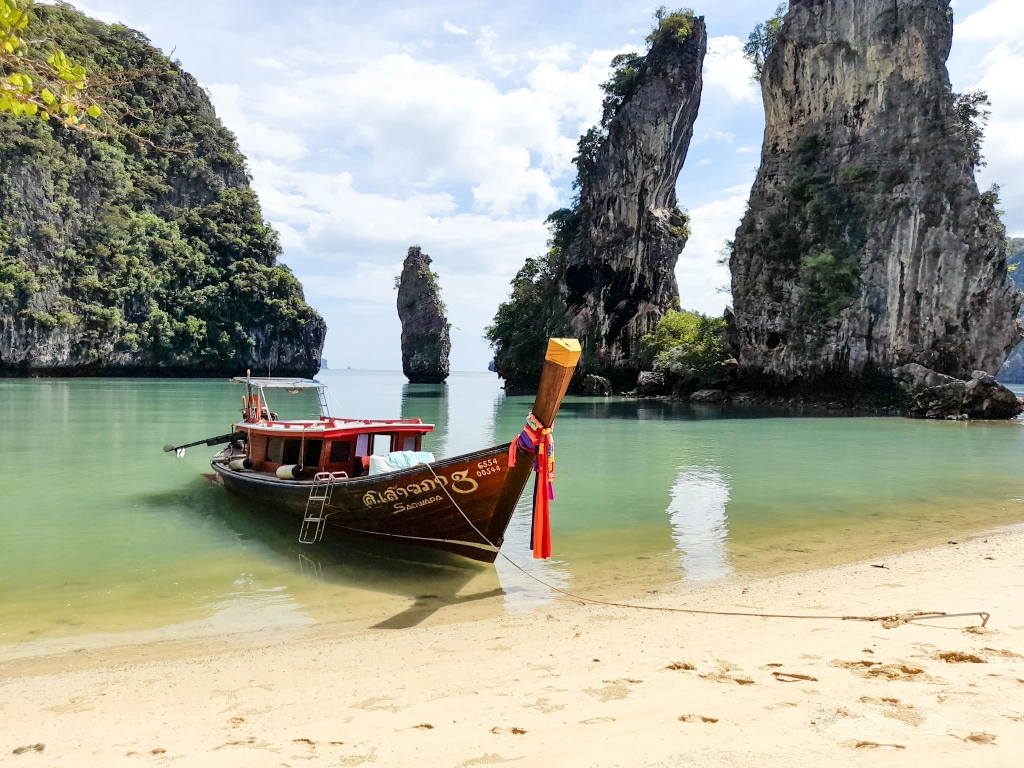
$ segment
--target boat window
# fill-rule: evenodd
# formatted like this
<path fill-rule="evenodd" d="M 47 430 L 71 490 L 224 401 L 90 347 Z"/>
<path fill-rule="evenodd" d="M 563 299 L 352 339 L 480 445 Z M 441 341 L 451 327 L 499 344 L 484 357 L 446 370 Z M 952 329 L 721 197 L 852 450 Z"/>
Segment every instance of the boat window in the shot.
<path fill-rule="evenodd" d="M 279 437 L 270 437 L 267 442 L 266 461 L 278 464 L 284 463 L 283 459 L 284 439 Z"/>
<path fill-rule="evenodd" d="M 415 436 L 407 436 L 404 438 L 402 450 L 405 451 L 416 451 L 416 442 L 417 440 Z"/>
<path fill-rule="evenodd" d="M 301 439 L 289 439 L 284 441 L 285 443 L 282 463 L 287 465 L 298 464 L 300 460 Z"/>
<path fill-rule="evenodd" d="M 329 463 L 341 463 L 348 462 L 351 458 L 352 443 L 349 441 L 333 441 L 330 446 Z"/>
<path fill-rule="evenodd" d="M 321 440 L 307 440 L 305 444 L 305 450 L 302 464 L 307 467 L 319 467 L 323 441 Z"/>
<path fill-rule="evenodd" d="M 357 436 L 356 449 L 356 456 L 361 457 L 369 455 L 368 445 L 369 446 L 369 434 L 361 434 Z"/>
<path fill-rule="evenodd" d="M 383 455 L 391 452 L 392 438 L 390 434 L 377 434 L 373 436 L 373 455 Z"/>

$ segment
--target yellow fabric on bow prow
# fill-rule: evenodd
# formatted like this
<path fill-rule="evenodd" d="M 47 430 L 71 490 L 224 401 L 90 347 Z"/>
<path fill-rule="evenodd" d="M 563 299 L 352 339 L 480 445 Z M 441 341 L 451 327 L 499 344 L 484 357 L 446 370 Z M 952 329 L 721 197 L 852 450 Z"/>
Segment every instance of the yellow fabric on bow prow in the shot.
<path fill-rule="evenodd" d="M 550 338 L 548 345 L 545 360 L 567 368 L 573 367 L 577 364 L 581 354 L 581 346 L 579 340 L 572 338 Z"/>

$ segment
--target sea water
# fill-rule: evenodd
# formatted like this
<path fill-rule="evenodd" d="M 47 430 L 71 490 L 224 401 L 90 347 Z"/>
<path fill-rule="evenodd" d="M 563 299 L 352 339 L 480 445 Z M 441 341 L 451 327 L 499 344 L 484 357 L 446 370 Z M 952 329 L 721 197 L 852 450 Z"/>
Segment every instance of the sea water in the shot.
<path fill-rule="evenodd" d="M 931 422 L 906 419 L 808 415 L 620 399 L 566 398 L 556 423 L 556 499 L 552 506 L 553 558 L 534 562 L 529 549 L 529 489 L 520 503 L 501 550 L 511 559 L 487 566 L 446 554 L 340 538 L 332 532 L 317 546 L 300 545 L 296 518 L 258 515 L 203 477 L 215 448 L 190 448 L 181 460 L 161 448 L 228 432 L 240 415 L 242 387 L 217 380 L 89 379 L 0 380 L 0 646 L 8 655 L 93 640 L 158 639 L 295 628 L 336 621 L 362 626 L 404 627 L 472 605 L 483 615 L 535 609 L 555 597 L 540 581 L 589 596 L 630 596 L 666 585 L 697 585 L 744 574 L 785 572 L 885 555 L 1024 520 L 1024 432 L 1022 422 Z M 423 445 L 440 458 L 508 441 L 522 429 L 533 398 L 505 396 L 494 374 L 455 373 L 444 386 L 410 385 L 396 372 L 325 371 L 319 376 L 335 394 L 334 414 L 359 418 L 419 418 L 436 426 Z M 270 407 L 286 419 L 312 416 L 318 407 L 312 391 L 272 393 Z"/>

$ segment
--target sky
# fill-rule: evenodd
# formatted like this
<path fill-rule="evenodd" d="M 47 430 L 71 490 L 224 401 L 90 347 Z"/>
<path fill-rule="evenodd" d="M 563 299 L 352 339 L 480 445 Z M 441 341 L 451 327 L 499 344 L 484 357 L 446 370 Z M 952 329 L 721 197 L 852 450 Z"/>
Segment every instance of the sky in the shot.
<path fill-rule="evenodd" d="M 642 49 L 657 4 L 632 0 L 584 0 L 487 2 L 480 0 L 390 0 L 386 3 L 319 0 L 175 0 L 72 0 L 72 4 L 98 19 L 132 26 L 177 60 L 205 86 L 222 121 L 237 135 L 267 220 L 281 233 L 282 258 L 303 283 L 307 301 L 325 317 L 329 328 L 324 353 L 331 368 L 401 369 L 400 338 L 394 283 L 409 245 L 418 245 L 433 258 L 452 325 L 452 370 L 485 370 L 492 354 L 483 334 L 524 259 L 545 252 L 547 214 L 571 202 L 575 147 L 580 134 L 597 121 L 609 62 L 616 53 Z M 690 211 L 692 235 L 676 266 L 682 307 L 717 314 L 728 304 L 728 269 L 716 263 L 725 240 L 733 236 L 757 170 L 764 125 L 762 99 L 740 47 L 755 24 L 771 15 L 779 0 L 705 0 L 691 5 L 707 21 L 709 40 L 701 107 L 689 153 L 677 186 L 680 207 Z M 978 186 L 999 185 L 1009 234 L 1024 237 L 1024 13 L 1024 0 L 956 0 L 954 43 L 949 65 L 954 90 L 986 89 L 993 103 Z"/>

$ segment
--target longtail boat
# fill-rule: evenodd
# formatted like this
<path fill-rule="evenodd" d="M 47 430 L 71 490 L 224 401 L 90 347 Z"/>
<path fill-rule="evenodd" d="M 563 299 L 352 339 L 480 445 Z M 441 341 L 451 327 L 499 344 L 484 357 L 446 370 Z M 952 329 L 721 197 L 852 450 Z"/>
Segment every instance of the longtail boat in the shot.
<path fill-rule="evenodd" d="M 228 491 L 257 503 L 254 507 L 269 507 L 296 515 L 300 543 L 313 544 L 321 541 L 327 531 L 446 551 L 480 561 L 493 563 L 531 471 L 536 467 L 539 475 L 535 493 L 534 556 L 550 556 L 547 505 L 552 458 L 550 431 L 581 354 L 577 339 L 550 339 L 537 395 L 526 428 L 514 442 L 368 476 L 370 458 L 395 456 L 394 452 L 420 452 L 423 436 L 434 429 L 418 419 L 360 420 L 331 417 L 327 386 L 309 379 L 239 377 L 231 380 L 247 386 L 242 422 L 234 425 L 232 433 L 183 446 L 166 445 L 164 450 L 180 452 L 192 445 L 229 444 L 211 458 L 212 469 Z M 279 420 L 267 405 L 266 391 L 316 389 L 322 414 L 315 420 Z"/>

